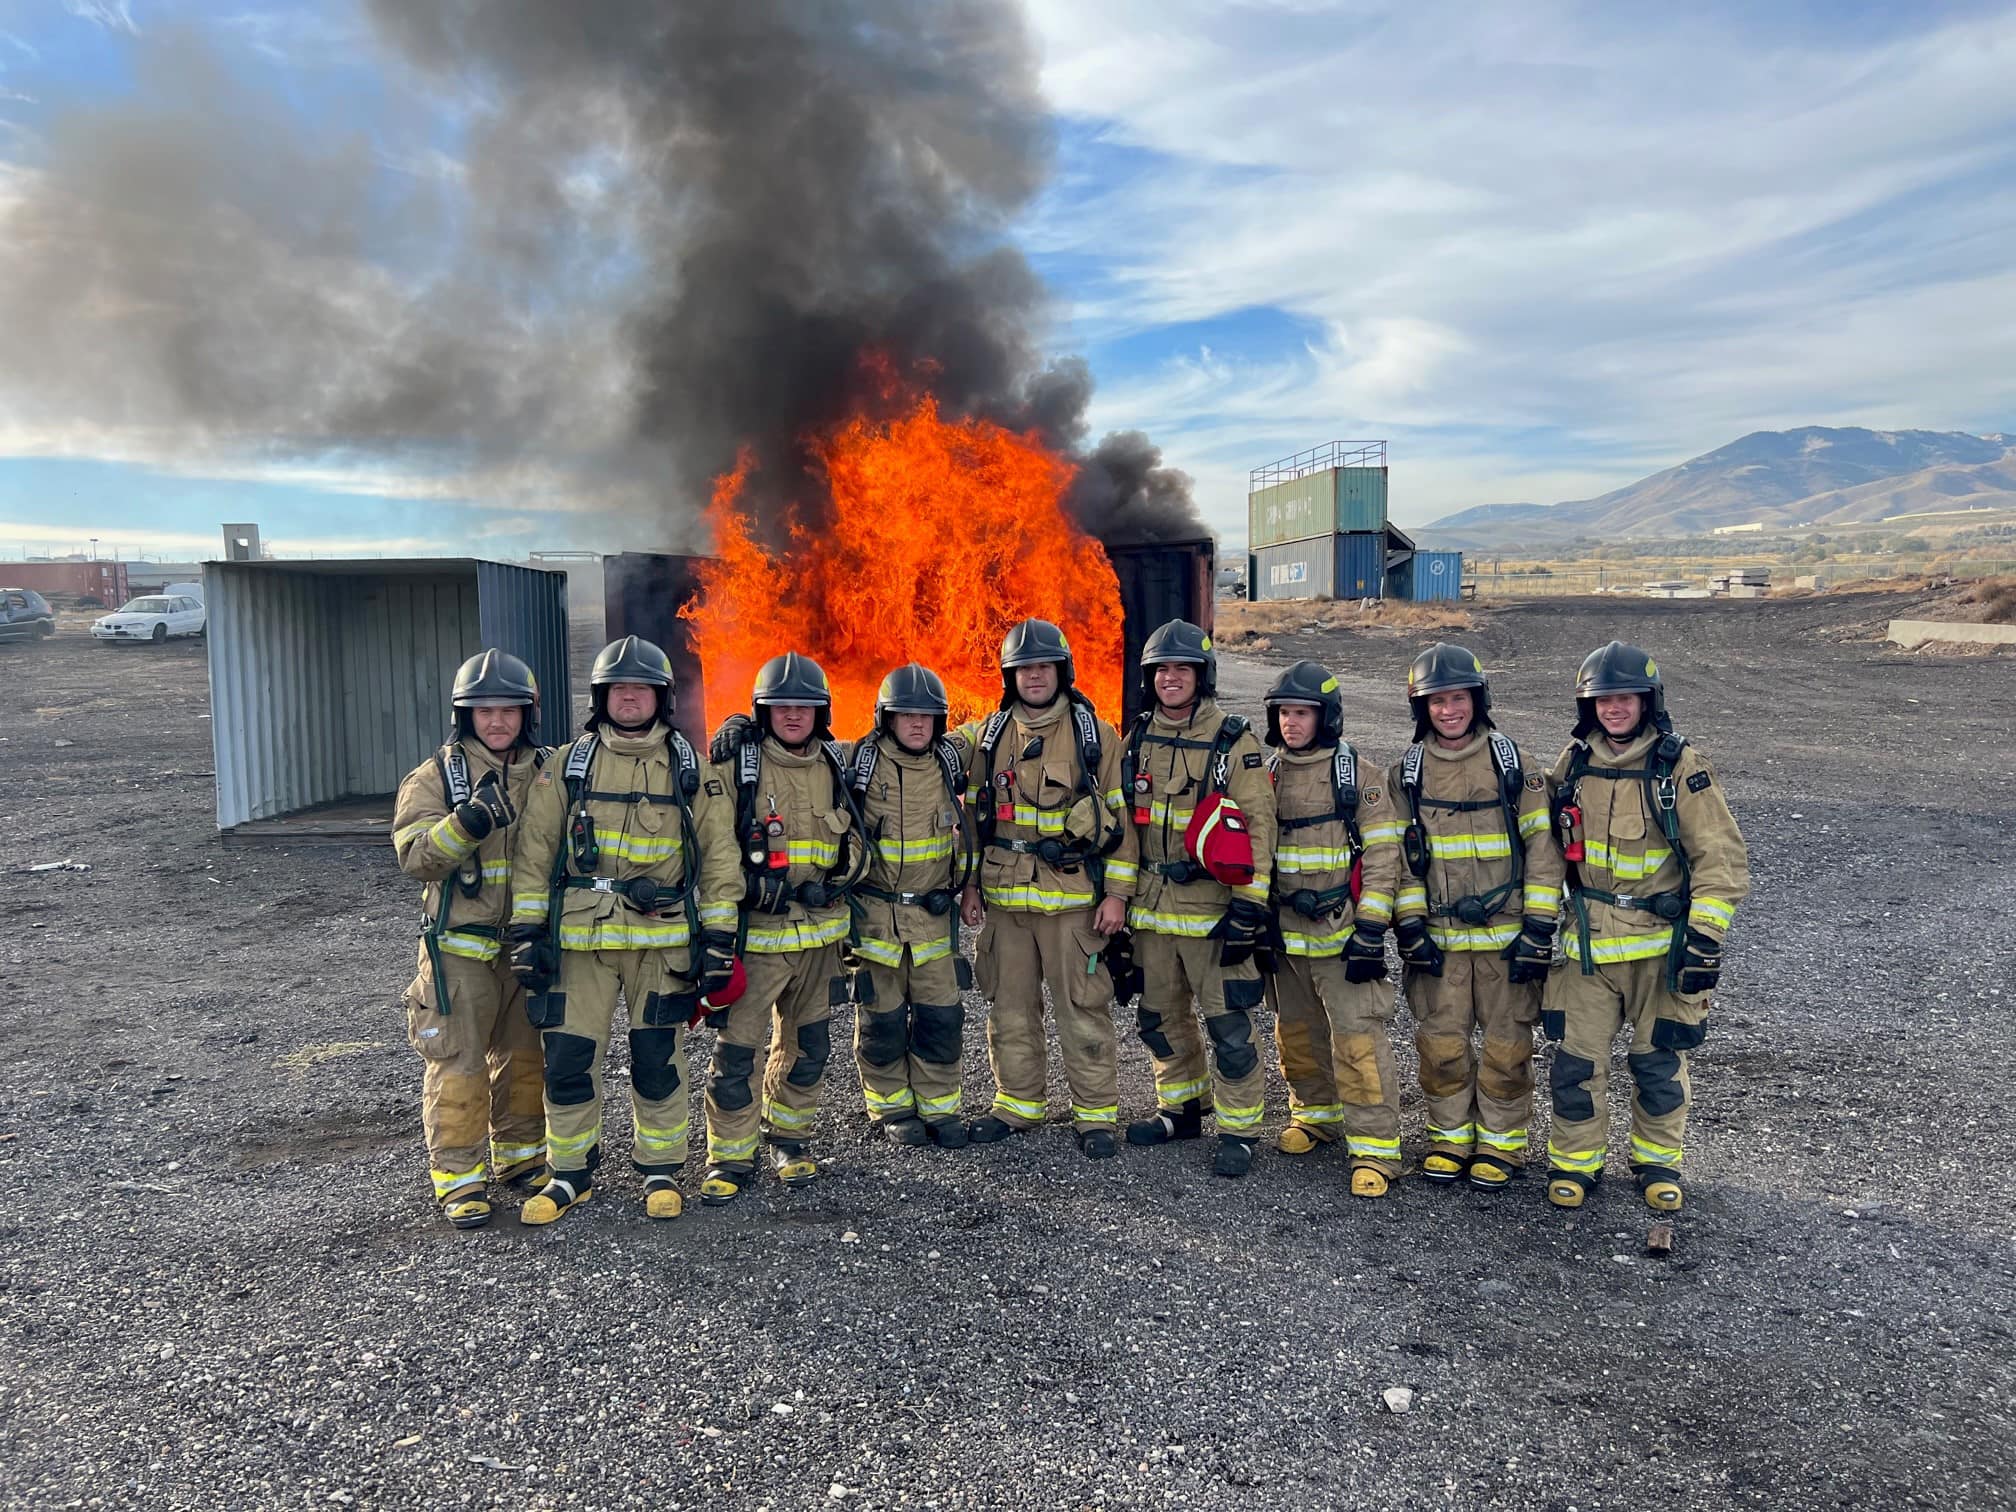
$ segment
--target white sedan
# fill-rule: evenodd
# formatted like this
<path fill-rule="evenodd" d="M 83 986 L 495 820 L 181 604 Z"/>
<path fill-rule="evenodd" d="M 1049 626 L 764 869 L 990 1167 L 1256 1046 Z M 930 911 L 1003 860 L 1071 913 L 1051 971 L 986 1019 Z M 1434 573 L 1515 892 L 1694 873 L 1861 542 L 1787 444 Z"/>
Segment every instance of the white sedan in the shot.
<path fill-rule="evenodd" d="M 127 642 L 150 641 L 158 645 L 171 637 L 205 635 L 207 619 L 205 608 L 201 601 L 185 595 L 154 595 L 133 599 L 118 610 L 95 621 L 91 627 L 92 637 L 105 642 Z"/>

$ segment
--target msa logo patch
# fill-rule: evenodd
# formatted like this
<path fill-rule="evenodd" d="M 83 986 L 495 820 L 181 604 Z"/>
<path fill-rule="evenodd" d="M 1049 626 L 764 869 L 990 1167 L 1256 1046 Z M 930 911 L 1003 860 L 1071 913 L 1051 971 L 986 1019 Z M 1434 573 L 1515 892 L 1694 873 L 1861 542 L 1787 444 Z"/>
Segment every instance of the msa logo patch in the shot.
<path fill-rule="evenodd" d="M 1698 771 L 1687 779 L 1687 786 L 1690 791 L 1698 793 L 1708 788 L 1712 782 L 1712 774 L 1706 771 Z"/>

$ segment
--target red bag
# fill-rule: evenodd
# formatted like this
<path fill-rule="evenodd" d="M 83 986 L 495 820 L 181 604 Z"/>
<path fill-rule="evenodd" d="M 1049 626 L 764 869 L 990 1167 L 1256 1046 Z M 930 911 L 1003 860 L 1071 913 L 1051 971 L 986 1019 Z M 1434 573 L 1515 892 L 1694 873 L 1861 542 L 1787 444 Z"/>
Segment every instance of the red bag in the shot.
<path fill-rule="evenodd" d="M 1185 832 L 1185 846 L 1189 859 L 1203 868 L 1218 882 L 1233 888 L 1251 883 L 1255 875 L 1255 863 L 1251 836 L 1242 810 L 1222 792 L 1212 792 L 1200 801 Z"/>

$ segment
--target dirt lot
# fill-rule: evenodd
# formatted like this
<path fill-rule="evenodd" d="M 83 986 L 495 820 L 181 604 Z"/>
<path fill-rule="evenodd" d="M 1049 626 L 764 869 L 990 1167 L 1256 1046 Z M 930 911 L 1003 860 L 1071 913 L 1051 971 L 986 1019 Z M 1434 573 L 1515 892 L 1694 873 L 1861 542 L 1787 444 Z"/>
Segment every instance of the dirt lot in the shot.
<path fill-rule="evenodd" d="M 1681 726 L 1715 758 L 1752 843 L 1757 895 L 1738 921 L 1720 1010 L 1698 1065 L 1692 1196 L 1670 1261 L 1644 1255 L 1647 1215 L 1621 1181 L 1575 1218 L 1549 1210 L 1533 1178 L 1499 1197 L 1402 1181 L 1385 1204 L 1353 1203 L 1335 1154 L 1297 1163 L 1267 1152 L 1243 1185 L 1213 1180 L 1197 1145 L 1084 1163 L 1063 1127 L 992 1149 L 900 1151 L 867 1141 L 853 1069 L 836 1057 L 821 1135 L 834 1175 L 805 1194 L 765 1187 L 736 1209 L 650 1226 L 629 1172 L 555 1229 L 450 1233 L 433 1217 L 418 1134 L 418 1071 L 394 1005 L 413 964 L 414 898 L 384 850 L 220 848 L 214 836 L 203 648 L 103 649 L 76 637 L 0 649 L 0 958 L 14 1079 L 0 1089 L 0 1499 L 12 1506 L 993 1507 L 1799 1508 L 2008 1506 L 2016 1357 L 2007 1286 L 2016 1240 L 2012 1049 L 2016 660 L 1895 653 L 1869 638 L 1882 619 L 1923 607 L 1894 596 L 1831 595 L 1786 603 L 1563 602 L 1475 611 L 1505 727 L 1539 758 L 1559 749 L 1579 656 L 1615 633 L 1655 649 Z M 1274 666 L 1313 653 L 1341 671 L 1353 737 L 1386 760 L 1405 738 L 1401 685 L 1417 632 L 1282 634 L 1266 656 L 1227 660 L 1229 701 L 1251 711 Z M 1128 1033 L 1121 1056 L 1125 1113 L 1151 1105 L 1148 1058 Z M 966 1072 L 972 1112 L 990 1090 L 976 1025 Z M 28 875 L 20 867 L 68 857 L 93 869 Z M 1412 1412 L 1389 1415 L 1382 1389 L 1413 1388 Z"/>

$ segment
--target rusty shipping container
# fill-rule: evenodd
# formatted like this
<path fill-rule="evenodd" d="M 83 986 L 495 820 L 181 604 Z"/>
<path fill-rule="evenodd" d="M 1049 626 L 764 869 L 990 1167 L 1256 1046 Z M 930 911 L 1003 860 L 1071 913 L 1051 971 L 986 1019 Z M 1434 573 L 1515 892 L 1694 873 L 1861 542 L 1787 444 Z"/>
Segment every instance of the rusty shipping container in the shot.
<path fill-rule="evenodd" d="M 120 608 L 132 595 L 129 577 L 129 564 L 122 561 L 97 561 L 93 562 L 0 562 L 0 587 L 18 587 L 33 590 L 53 600 L 76 601 L 91 599 L 106 609 Z"/>
<path fill-rule="evenodd" d="M 1146 638 L 1159 626 L 1173 619 L 1187 619 L 1209 632 L 1215 629 L 1216 543 L 1209 537 L 1175 542 L 1104 546 L 1119 583 L 1123 615 L 1124 663 L 1122 670 L 1123 707 L 1119 721 L 1124 724 L 1140 712 L 1144 701 L 1141 680 L 1136 671 Z M 1109 720 L 1115 711 L 1101 710 Z"/>

